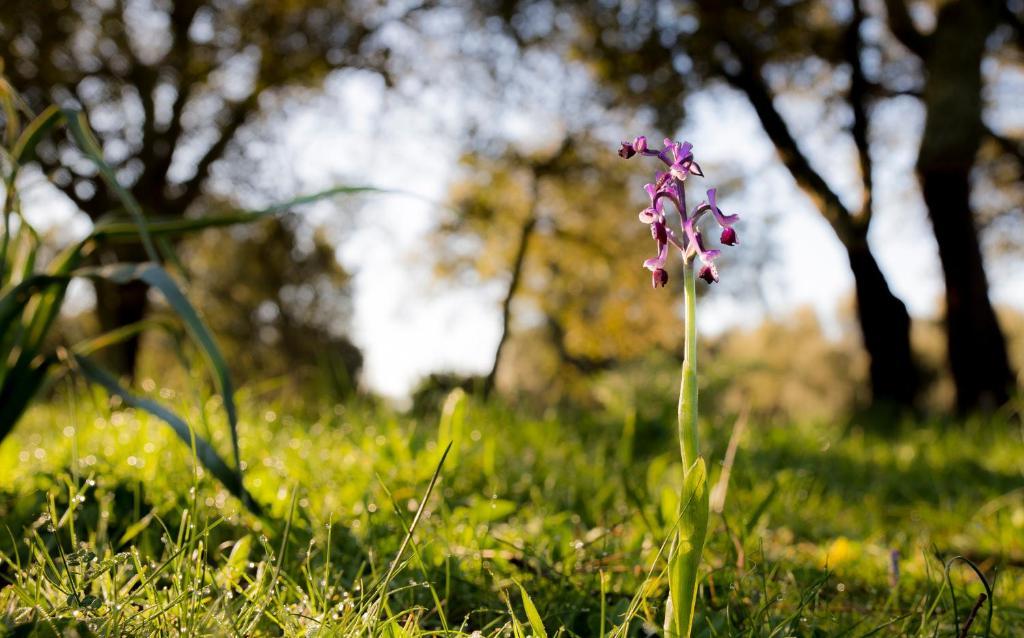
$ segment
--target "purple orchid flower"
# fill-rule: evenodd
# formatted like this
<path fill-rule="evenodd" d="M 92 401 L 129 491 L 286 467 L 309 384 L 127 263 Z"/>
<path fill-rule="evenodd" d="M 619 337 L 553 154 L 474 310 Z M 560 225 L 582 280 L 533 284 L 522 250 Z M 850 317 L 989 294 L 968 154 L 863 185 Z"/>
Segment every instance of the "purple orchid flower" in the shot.
<path fill-rule="evenodd" d="M 688 240 L 687 245 L 687 249 L 683 255 L 688 259 L 692 259 L 695 254 L 704 265 L 712 263 L 715 258 L 719 256 L 721 251 L 717 250 L 706 250 L 704 247 L 702 234 L 696 230 L 696 217 L 691 217 L 684 222 L 684 231 Z"/>
<path fill-rule="evenodd" d="M 661 151 L 650 149 L 646 136 L 638 136 L 631 142 L 622 142 L 619 154 L 624 160 L 639 155 L 658 157 L 668 170 L 656 172 L 654 183 L 644 185 L 651 203 L 638 214 L 640 221 L 651 226 L 652 237 L 656 242 L 658 252 L 656 257 L 645 260 L 643 266 L 652 272 L 652 287 L 665 287 L 669 276 L 665 268 L 669 246 L 676 248 L 686 262 L 699 258 L 701 266 L 697 276 L 710 284 L 719 281 L 719 273 L 714 261 L 720 254 L 719 250 L 705 248 L 698 224 L 707 212 L 722 229 L 720 243 L 726 246 L 738 245 L 738 236 L 734 227 L 740 216 L 723 214 L 717 203 L 717 189 L 707 189 L 707 200 L 699 204 L 687 215 L 685 181 L 691 175 L 704 177 L 703 171 L 694 159 L 692 144 L 665 138 Z M 667 198 L 678 212 L 682 234 L 678 236 L 668 225 L 663 202 Z"/>

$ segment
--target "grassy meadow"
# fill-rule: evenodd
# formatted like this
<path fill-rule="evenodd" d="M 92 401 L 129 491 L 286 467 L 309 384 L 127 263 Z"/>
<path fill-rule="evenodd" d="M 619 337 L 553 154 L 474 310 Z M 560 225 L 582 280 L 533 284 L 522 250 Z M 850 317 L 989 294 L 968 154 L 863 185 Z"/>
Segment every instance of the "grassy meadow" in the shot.
<path fill-rule="evenodd" d="M 321 0 L 4 0 L 0 17 L 0 638 L 298 637 L 419 638 L 1024 638 L 1024 107 L 1024 0 L 477 1 Z"/>
<path fill-rule="evenodd" d="M 659 629 L 664 611 L 664 542 L 673 529 L 681 468 L 670 422 L 601 410 L 530 417 L 506 405 L 453 397 L 436 413 L 410 417 L 370 403 L 288 405 L 240 391 L 240 433 L 247 485 L 266 511 L 257 518 L 201 470 L 167 426 L 142 412 L 109 405 L 105 395 L 57 392 L 51 402 L 35 405 L 0 449 L 0 634 L 14 636 L 313 635 L 364 636 L 645 636 Z M 701 423 L 713 486 L 720 480 L 731 436 L 736 444 L 722 513 L 712 515 L 695 636 L 956 636 L 985 588 L 966 562 L 948 560 L 964 555 L 984 574 L 993 596 L 979 607 L 967 635 L 1020 636 L 1024 630 L 1024 447 L 1020 422 L 1006 417 L 958 423 L 905 424 L 897 433 L 880 434 L 867 422 L 787 422 L 722 416 Z M 225 450 L 228 443 L 218 399 L 164 389 L 144 381 L 142 387 L 186 416 L 194 430 Z M 432 484 L 447 443 L 452 447 Z"/>

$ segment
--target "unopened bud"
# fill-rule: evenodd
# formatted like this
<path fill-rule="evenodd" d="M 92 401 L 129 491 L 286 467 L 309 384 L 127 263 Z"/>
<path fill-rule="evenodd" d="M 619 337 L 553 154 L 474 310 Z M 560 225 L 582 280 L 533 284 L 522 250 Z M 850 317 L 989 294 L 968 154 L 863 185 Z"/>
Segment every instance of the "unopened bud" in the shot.
<path fill-rule="evenodd" d="M 720 241 L 724 245 L 733 246 L 738 243 L 738 239 L 736 231 L 731 227 L 727 227 L 722 230 Z"/>
<path fill-rule="evenodd" d="M 620 157 L 624 159 L 628 159 L 635 155 L 636 151 L 633 145 L 627 142 L 622 142 L 618 153 Z"/>
<path fill-rule="evenodd" d="M 633 146 L 635 153 L 643 153 L 647 151 L 648 147 L 647 138 L 644 136 L 639 136 L 634 139 Z"/>
<path fill-rule="evenodd" d="M 698 273 L 698 277 L 710 284 L 714 283 L 718 281 L 718 275 L 716 270 L 713 265 L 709 264 L 703 265 Z"/>
<path fill-rule="evenodd" d="M 666 270 L 659 268 L 652 271 L 652 288 L 664 287 L 668 281 L 668 274 Z"/>

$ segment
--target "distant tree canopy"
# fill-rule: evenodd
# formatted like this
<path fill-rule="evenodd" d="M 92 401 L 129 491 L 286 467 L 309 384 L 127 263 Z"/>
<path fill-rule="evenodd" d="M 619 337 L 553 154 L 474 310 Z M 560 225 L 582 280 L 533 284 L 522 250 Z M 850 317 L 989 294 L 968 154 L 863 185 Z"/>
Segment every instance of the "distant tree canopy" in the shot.
<path fill-rule="evenodd" d="M 853 0 L 808 0 L 723 3 L 712 0 L 573 3 L 556 21 L 544 20 L 546 1 L 497 0 L 476 5 L 482 17 L 500 16 L 513 38 L 524 47 L 568 46 L 577 60 L 587 65 L 606 90 L 605 100 L 651 112 L 664 130 L 672 130 L 684 115 L 684 97 L 717 81 L 746 96 L 785 167 L 828 222 L 847 251 L 856 286 L 858 316 L 875 399 L 909 405 L 921 394 L 921 380 L 911 347 L 909 317 L 904 303 L 892 293 L 866 238 L 877 203 L 874 198 L 877 161 L 889 143 L 874 117 L 882 100 L 918 99 L 926 120 L 915 169 L 938 243 L 946 284 L 947 348 L 959 406 L 963 411 L 1003 403 L 1015 382 L 1002 332 L 991 307 L 974 212 L 981 200 L 990 218 L 1007 219 L 992 208 L 1021 213 L 1021 131 L 1002 130 L 982 116 L 1004 107 L 1005 94 L 988 90 L 993 76 L 982 76 L 983 61 L 1020 67 L 1024 28 L 1021 3 L 984 0 L 915 3 L 915 9 L 935 23 L 929 31 L 918 27 L 905 0 L 888 0 L 882 5 Z M 860 172 L 860 200 L 849 206 L 806 153 L 794 127 L 779 107 L 779 95 L 808 94 L 820 99 L 822 120 L 840 122 L 851 143 L 845 153 Z M 977 192 L 979 186 L 1002 188 L 998 197 Z"/>
<path fill-rule="evenodd" d="M 680 297 L 665 289 L 652 289 L 650 273 L 641 266 L 643 259 L 654 255 L 648 229 L 638 221 L 637 214 L 645 205 L 642 187 L 651 167 L 621 160 L 612 148 L 584 135 L 565 139 L 558 147 L 523 153 L 510 148 L 496 155 L 468 154 L 463 161 L 464 178 L 451 189 L 452 212 L 443 220 L 437 240 L 440 273 L 450 276 L 474 275 L 484 280 L 500 280 L 504 283 L 502 337 L 490 383 L 503 379 L 507 389 L 523 389 L 531 383 L 559 387 L 576 373 L 593 373 L 656 348 L 676 352 L 683 338 L 679 322 Z M 507 340 L 515 361 L 507 370 L 498 370 Z"/>
<path fill-rule="evenodd" d="M 286 387 L 299 396 L 341 398 L 357 389 L 363 354 L 345 337 L 351 315 L 350 276 L 337 261 L 332 244 L 322 232 L 311 232 L 294 216 L 285 216 L 247 227 L 210 231 L 184 242 L 179 252 L 186 268 L 195 275 L 190 290 L 194 303 L 204 310 L 207 320 L 232 365 L 233 375 L 244 381 L 262 381 L 283 377 Z"/>
<path fill-rule="evenodd" d="M 97 133 L 106 159 L 115 167 L 118 176 L 150 215 L 179 216 L 193 210 L 216 163 L 237 143 L 242 129 L 263 114 L 277 92 L 291 88 L 316 86 L 330 71 L 342 68 L 368 69 L 387 74 L 391 50 L 382 32 L 419 11 L 420 6 L 325 0 L 184 0 L 144 2 L 125 0 L 8 0 L 0 14 L 0 54 L 6 61 L 6 74 L 36 112 L 53 102 L 83 108 Z M 117 212 L 117 202 L 99 181 L 94 168 L 68 144 L 44 144 L 38 151 L 41 167 L 63 193 L 93 220 Z M 97 287 L 99 321 L 104 330 L 139 321 L 146 310 L 146 289 L 139 285 Z M 139 245 L 108 246 L 99 257 L 105 261 L 135 261 L 145 258 Z M 113 364 L 127 374 L 134 370 L 137 340 L 113 351 Z"/>

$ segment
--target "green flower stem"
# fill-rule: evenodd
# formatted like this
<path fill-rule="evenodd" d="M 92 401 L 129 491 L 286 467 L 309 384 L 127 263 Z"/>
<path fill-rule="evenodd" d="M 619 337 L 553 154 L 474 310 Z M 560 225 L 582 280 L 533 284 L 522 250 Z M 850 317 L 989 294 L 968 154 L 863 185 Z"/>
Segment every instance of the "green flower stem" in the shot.
<path fill-rule="evenodd" d="M 697 427 L 698 405 L 696 337 L 696 303 L 695 264 L 692 260 L 684 263 L 684 285 L 685 323 L 684 358 L 682 366 L 682 376 L 678 410 L 678 435 L 680 443 L 684 473 L 691 467 L 698 457 L 698 436 Z"/>
<path fill-rule="evenodd" d="M 684 471 L 684 479 L 679 501 L 680 515 L 677 529 L 668 562 L 669 598 L 666 609 L 665 636 L 669 638 L 690 638 L 693 627 L 701 559 L 708 525 L 709 503 L 706 465 L 698 453 L 697 416 L 696 306 L 696 290 L 694 264 L 688 261 L 684 266 L 685 298 L 685 350 L 678 413 L 678 431 Z"/>

